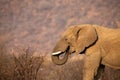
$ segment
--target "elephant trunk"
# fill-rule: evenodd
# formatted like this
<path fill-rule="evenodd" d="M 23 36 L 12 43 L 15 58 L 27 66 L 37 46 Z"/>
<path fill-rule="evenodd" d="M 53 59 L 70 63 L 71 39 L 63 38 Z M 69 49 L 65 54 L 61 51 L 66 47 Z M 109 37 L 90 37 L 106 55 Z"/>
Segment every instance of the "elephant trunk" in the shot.
<path fill-rule="evenodd" d="M 52 56 L 51 56 L 53 63 L 58 64 L 56 65 L 61 65 L 65 63 L 67 61 L 69 53 L 69 49 L 70 47 L 67 42 L 66 42 L 64 38 L 62 38 L 56 45 L 54 49 L 53 50 Z M 60 55 L 63 54 L 64 54 L 63 58 L 61 60 Z"/>
<path fill-rule="evenodd" d="M 64 62 L 65 64 L 68 58 L 69 53 L 67 52 L 65 52 L 65 54 L 63 58 L 61 59 L 59 58 L 60 54 L 58 55 L 52 55 L 52 60 L 55 64 L 60 65 L 64 64 Z M 62 54 L 62 53 L 61 52 L 61 54 Z"/>

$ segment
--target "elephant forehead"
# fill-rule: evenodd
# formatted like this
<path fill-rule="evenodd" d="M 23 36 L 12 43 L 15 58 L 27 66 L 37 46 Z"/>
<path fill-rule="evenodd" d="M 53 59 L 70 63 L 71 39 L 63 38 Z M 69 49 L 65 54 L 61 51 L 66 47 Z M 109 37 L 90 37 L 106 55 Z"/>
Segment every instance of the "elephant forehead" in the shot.
<path fill-rule="evenodd" d="M 71 34 L 70 35 L 69 34 L 67 38 L 70 39 L 74 39 L 75 37 L 75 35 Z"/>
<path fill-rule="evenodd" d="M 77 31 L 78 27 L 76 26 L 72 26 L 70 27 L 64 32 L 63 36 L 67 38 L 75 38 L 76 36 L 75 35 Z"/>
<path fill-rule="evenodd" d="M 73 34 L 73 31 L 71 30 L 67 30 L 64 34 L 64 35 L 68 35 Z"/>
<path fill-rule="evenodd" d="M 70 39 L 75 38 L 75 35 L 71 33 L 67 33 L 69 34 L 65 34 L 64 37 L 65 38 Z"/>

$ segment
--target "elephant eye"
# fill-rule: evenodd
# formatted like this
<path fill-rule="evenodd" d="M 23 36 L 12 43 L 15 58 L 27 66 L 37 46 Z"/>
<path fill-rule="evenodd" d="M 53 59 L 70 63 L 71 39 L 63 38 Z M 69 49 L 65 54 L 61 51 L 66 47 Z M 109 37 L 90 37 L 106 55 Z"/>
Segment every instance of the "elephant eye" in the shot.
<path fill-rule="evenodd" d="M 70 40 L 66 38 L 65 41 L 69 44 L 70 44 Z"/>

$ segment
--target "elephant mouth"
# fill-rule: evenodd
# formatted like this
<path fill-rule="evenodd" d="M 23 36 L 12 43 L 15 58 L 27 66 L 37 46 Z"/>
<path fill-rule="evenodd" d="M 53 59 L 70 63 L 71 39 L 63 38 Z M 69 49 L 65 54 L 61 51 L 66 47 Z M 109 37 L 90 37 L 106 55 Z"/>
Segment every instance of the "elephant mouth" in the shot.
<path fill-rule="evenodd" d="M 55 64 L 60 65 L 64 64 L 67 60 L 68 59 L 69 51 L 69 47 L 66 47 L 68 48 L 64 51 L 59 51 L 59 50 L 54 52 L 53 54 L 52 52 L 52 60 Z"/>
<path fill-rule="evenodd" d="M 65 51 L 59 51 L 52 53 L 52 56 L 58 56 L 62 54 L 68 53 L 70 48 L 70 47 L 69 45 Z"/>

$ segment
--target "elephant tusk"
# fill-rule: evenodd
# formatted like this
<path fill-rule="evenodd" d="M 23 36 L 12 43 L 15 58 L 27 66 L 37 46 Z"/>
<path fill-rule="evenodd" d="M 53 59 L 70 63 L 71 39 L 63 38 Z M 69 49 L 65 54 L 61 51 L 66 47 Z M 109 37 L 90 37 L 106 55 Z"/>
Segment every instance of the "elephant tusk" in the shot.
<path fill-rule="evenodd" d="M 63 52 L 61 51 L 56 52 L 52 53 L 53 57 L 55 55 L 57 55 L 61 53 Z"/>

